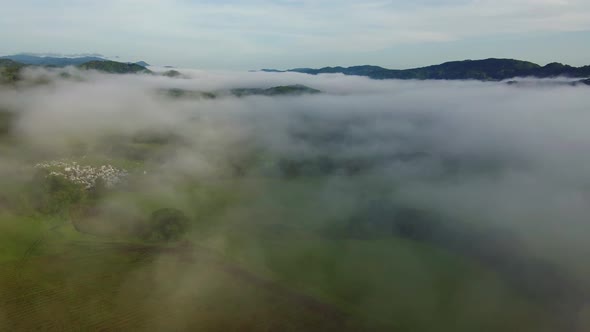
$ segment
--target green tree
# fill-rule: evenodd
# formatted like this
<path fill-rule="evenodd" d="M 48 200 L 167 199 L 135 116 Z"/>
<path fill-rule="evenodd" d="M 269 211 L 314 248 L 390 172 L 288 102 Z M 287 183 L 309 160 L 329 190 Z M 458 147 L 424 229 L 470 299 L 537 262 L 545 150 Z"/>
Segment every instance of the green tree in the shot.
<path fill-rule="evenodd" d="M 177 209 L 167 208 L 163 208 L 153 212 L 150 218 L 147 233 L 145 235 L 146 239 L 153 241 L 162 241 L 169 242 L 179 240 L 182 235 L 186 232 L 189 221 L 188 217 L 181 211 Z"/>
<path fill-rule="evenodd" d="M 35 175 L 31 183 L 31 197 L 33 206 L 41 213 L 54 215 L 67 212 L 74 204 L 78 204 L 82 202 L 85 196 L 84 189 L 80 184 L 77 184 L 59 175 L 51 175 L 47 170 L 40 170 Z"/>

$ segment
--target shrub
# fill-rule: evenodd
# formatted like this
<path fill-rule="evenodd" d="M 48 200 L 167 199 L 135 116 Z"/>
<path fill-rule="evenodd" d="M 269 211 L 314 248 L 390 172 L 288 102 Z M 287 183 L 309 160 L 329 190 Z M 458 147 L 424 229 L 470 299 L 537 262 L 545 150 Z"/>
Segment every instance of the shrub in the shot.
<path fill-rule="evenodd" d="M 146 233 L 144 235 L 147 240 L 154 241 L 162 241 L 169 242 L 178 240 L 187 230 L 189 219 L 183 212 L 177 209 L 168 208 L 165 208 L 154 211 L 151 215 L 149 222 L 149 226 Z"/>
<path fill-rule="evenodd" d="M 65 212 L 73 205 L 81 202 L 84 198 L 84 188 L 80 185 L 60 176 L 52 175 L 48 172 L 44 170 L 40 170 L 35 175 L 31 184 L 31 197 L 34 207 L 39 211 L 46 214 L 57 214 Z"/>

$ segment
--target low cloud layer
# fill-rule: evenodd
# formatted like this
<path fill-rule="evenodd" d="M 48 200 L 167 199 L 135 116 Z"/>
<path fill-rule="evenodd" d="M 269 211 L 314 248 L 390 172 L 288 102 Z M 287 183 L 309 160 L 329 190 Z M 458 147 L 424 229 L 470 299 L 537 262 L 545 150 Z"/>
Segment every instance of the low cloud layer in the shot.
<path fill-rule="evenodd" d="M 71 78 L 62 78 L 53 72 L 30 71 L 27 82 L 16 88 L 1 88 L 0 108 L 17 113 L 14 136 L 26 149 L 11 152 L 0 164 L 2 173 L 17 161 L 64 156 L 73 153 L 72 141 L 91 147 L 106 136 L 125 136 L 151 129 L 173 134 L 183 143 L 164 154 L 165 158 L 149 166 L 144 187 L 172 200 L 180 200 L 180 206 L 191 206 L 193 198 L 177 197 L 174 189 L 186 178 L 199 179 L 225 178 L 237 170 L 245 180 L 240 187 L 253 193 L 249 204 L 228 205 L 223 217 L 215 217 L 215 222 L 247 223 L 260 218 L 297 228 L 299 223 L 315 223 L 318 229 L 358 219 L 360 223 L 389 218 L 389 207 L 408 207 L 475 232 L 459 234 L 507 234 L 502 238 L 522 250 L 514 254 L 538 259 L 561 270 L 587 290 L 590 286 L 590 273 L 584 260 L 590 252 L 587 237 L 590 232 L 590 173 L 588 169 L 590 140 L 589 88 L 547 84 L 516 87 L 501 82 L 425 81 L 380 81 L 340 75 L 311 76 L 293 73 L 232 73 L 182 70 L 186 78 L 175 79 L 148 75 L 117 76 L 71 71 Z M 212 99 L 171 98 L 160 93 L 162 89 L 176 88 L 205 92 L 247 87 L 265 88 L 289 84 L 302 84 L 324 91 L 320 95 L 227 97 Z M 286 176 L 296 179 L 320 177 L 313 190 L 291 206 L 280 200 L 278 189 L 259 179 Z M 220 242 L 225 228 L 221 223 L 209 240 Z M 50 83 L 36 84 L 41 78 L 49 79 Z"/>
<path fill-rule="evenodd" d="M 484 223 L 490 223 L 516 230 L 524 236 L 536 234 L 553 238 L 549 244 L 543 236 L 538 250 L 562 245 L 563 253 L 569 255 L 569 249 L 586 250 L 579 240 L 590 231 L 587 223 L 590 174 L 585 167 L 590 161 L 586 151 L 590 144 L 590 136 L 587 132 L 589 96 L 587 87 L 551 86 L 514 87 L 501 83 L 420 81 L 380 81 L 337 75 L 310 76 L 292 73 L 238 73 L 184 71 L 188 79 L 172 79 L 154 76 L 120 76 L 76 73 L 84 79 L 56 79 L 51 84 L 1 90 L 1 108 L 18 111 L 18 136 L 33 145 L 60 150 L 69 139 L 76 138 L 89 143 L 103 134 L 130 134 L 144 129 L 163 128 L 173 131 L 188 141 L 186 155 L 175 158 L 207 164 L 241 150 L 243 146 L 264 150 L 289 158 L 327 157 L 343 160 L 361 160 L 371 166 L 369 170 L 398 188 L 401 195 L 456 217 Z M 198 91 L 215 91 L 243 87 L 268 87 L 297 83 L 304 84 L 325 92 L 318 96 L 223 98 L 208 100 L 171 99 L 157 94 L 158 89 L 175 88 Z M 31 81 L 53 73 L 30 72 Z"/>

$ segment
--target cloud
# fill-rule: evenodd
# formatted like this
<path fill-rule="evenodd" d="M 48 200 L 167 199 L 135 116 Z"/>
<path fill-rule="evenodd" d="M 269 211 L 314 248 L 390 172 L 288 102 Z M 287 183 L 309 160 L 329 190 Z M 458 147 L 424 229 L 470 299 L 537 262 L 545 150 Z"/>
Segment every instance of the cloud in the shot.
<path fill-rule="evenodd" d="M 415 219 L 418 228 L 425 217 L 436 236 L 420 238 L 434 247 L 492 265 L 521 291 L 532 289 L 538 294 L 550 294 L 561 280 L 537 266 L 548 266 L 587 288 L 590 278 L 584 258 L 590 249 L 587 243 L 590 189 L 588 116 L 589 88 L 564 86 L 563 79 L 515 87 L 502 82 L 370 80 L 366 78 L 338 75 L 313 76 L 294 73 L 241 73 L 179 69 L 188 78 L 178 79 L 148 75 L 108 75 L 67 69 L 72 76 L 66 80 L 52 70 L 31 70 L 26 73 L 27 82 L 16 88 L 0 88 L 0 108 L 17 111 L 16 136 L 0 164 L 1 181 L 13 180 L 9 175 L 40 159 L 56 158 L 75 154 L 81 143 L 90 151 L 103 151 L 102 142 L 121 142 L 144 132 L 172 133 L 179 143 L 149 156 L 137 190 L 156 202 L 181 208 L 211 227 L 195 236 L 208 245 L 227 250 L 251 250 L 263 266 L 276 258 L 272 253 L 231 240 L 235 233 L 243 232 L 255 237 L 261 224 L 280 235 L 282 229 L 292 236 L 323 236 L 335 226 L 346 231 L 343 236 L 388 236 L 397 212 L 426 214 Z M 175 88 L 199 91 L 217 91 L 243 87 L 265 88 L 288 84 L 304 84 L 325 92 L 319 95 L 202 99 L 165 98 L 160 89 Z M 141 215 L 146 202 L 116 197 L 104 203 L 105 209 L 129 216 Z M 372 303 L 388 304 L 391 297 L 366 291 L 356 304 L 365 310 L 374 310 Z M 291 250 L 295 259 L 315 248 L 306 239 Z M 362 283 L 367 277 L 348 272 L 345 278 Z M 318 278 L 334 277 L 317 270 Z M 378 235 L 369 233 L 382 222 Z M 546 302 L 558 302 L 552 294 Z"/>
<path fill-rule="evenodd" d="M 312 76 L 294 73 L 235 73 L 183 70 L 192 79 L 172 79 L 148 76 L 114 76 L 98 74 L 85 74 L 83 82 L 60 80 L 49 86 L 2 92 L 3 107 L 22 110 L 19 132 L 30 143 L 45 146 L 64 144 L 71 137 L 85 138 L 90 142 L 106 132 L 127 134 L 146 128 L 161 127 L 172 128 L 191 143 L 187 152 L 195 152 L 201 165 L 213 165 L 240 149 L 238 142 L 245 140 L 269 153 L 297 159 L 301 156 L 327 156 L 341 160 L 358 159 L 368 163 L 377 174 L 388 174 L 387 181 L 403 189 L 404 194 L 424 205 L 441 205 L 444 211 L 465 219 L 477 214 L 480 220 L 523 231 L 546 232 L 565 239 L 588 233 L 584 217 L 589 211 L 581 202 L 588 196 L 584 183 L 590 179 L 584 165 L 590 162 L 585 151 L 590 144 L 590 138 L 584 124 L 589 120 L 585 110 L 589 102 L 587 88 L 544 85 L 515 88 L 502 83 L 414 81 L 379 81 L 339 75 Z M 172 87 L 198 91 L 215 91 L 240 87 L 265 87 L 301 83 L 327 92 L 319 96 L 273 98 L 259 97 L 197 101 L 166 99 L 155 94 L 159 89 Z M 448 177 L 449 181 L 430 182 L 436 176 Z M 331 135 L 341 138 L 343 142 L 331 142 Z M 181 164 L 197 158 L 185 156 Z M 404 161 L 403 155 L 420 156 Z M 298 139 L 300 134 L 309 139 Z"/>

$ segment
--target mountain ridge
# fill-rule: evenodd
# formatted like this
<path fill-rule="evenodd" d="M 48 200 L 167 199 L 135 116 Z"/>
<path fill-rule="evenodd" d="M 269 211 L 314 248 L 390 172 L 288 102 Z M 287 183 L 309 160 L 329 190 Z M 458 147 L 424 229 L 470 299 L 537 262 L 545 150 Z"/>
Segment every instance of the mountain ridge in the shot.
<path fill-rule="evenodd" d="M 133 63 L 127 63 L 105 60 L 95 60 L 76 65 L 75 67 L 81 70 L 94 70 L 106 73 L 117 74 L 153 73 L 150 70 L 143 66 Z M 24 68 L 33 67 L 55 67 L 57 66 L 45 65 L 41 65 L 25 64 L 8 59 L 0 58 L 0 84 L 12 84 L 18 82 L 21 78 L 21 72 Z"/>
<path fill-rule="evenodd" d="M 101 61 L 92 61 L 81 64 L 77 66 L 79 69 L 88 70 L 95 70 L 108 73 L 122 74 L 133 73 L 152 73 L 149 69 L 136 63 L 125 63 L 106 60 Z"/>
<path fill-rule="evenodd" d="M 409 69 L 389 69 L 378 66 L 365 65 L 346 67 L 325 67 L 317 69 L 309 68 L 298 68 L 286 70 L 262 69 L 261 72 L 293 72 L 314 75 L 336 73 L 347 75 L 368 77 L 372 79 L 433 80 L 465 80 L 500 81 L 522 77 L 547 78 L 558 77 L 579 78 L 578 84 L 590 85 L 590 66 L 575 67 L 555 62 L 542 66 L 531 62 L 519 60 L 490 58 L 481 60 L 467 60 L 446 62 L 441 64 Z M 103 59 L 84 62 L 76 65 L 68 64 L 84 70 L 95 70 L 104 72 L 121 74 L 130 73 L 150 73 L 152 72 L 139 62 L 119 62 Z M 16 81 L 22 68 L 30 66 L 58 67 L 62 66 L 48 64 L 44 65 L 23 63 L 4 57 L 0 57 L 0 75 L 5 83 Z M 76 60 L 85 59 L 90 57 L 74 58 L 59 58 L 43 57 L 43 58 Z M 35 58 L 42 58 L 42 57 L 29 56 Z"/>
<path fill-rule="evenodd" d="M 16 54 L 12 55 L 0 56 L 0 59 L 6 59 L 21 63 L 21 64 L 43 66 L 48 66 L 63 67 L 73 65 L 79 65 L 87 62 L 94 61 L 105 61 L 106 59 L 100 57 L 94 56 L 70 57 L 41 56 L 25 54 Z"/>
<path fill-rule="evenodd" d="M 487 81 L 498 81 L 518 77 L 527 77 L 546 78 L 562 76 L 576 78 L 585 78 L 590 77 L 590 66 L 575 67 L 555 62 L 542 66 L 532 62 L 512 59 L 489 58 L 478 60 L 466 60 L 445 62 L 441 64 L 408 69 L 390 69 L 377 66 L 365 65 L 346 67 L 325 67 L 317 69 L 311 68 L 295 68 L 282 71 L 274 69 L 263 69 L 262 72 L 295 72 L 313 75 L 333 73 L 355 76 L 363 76 L 375 79 L 388 79 L 449 80 L 462 80 L 469 79 Z"/>
<path fill-rule="evenodd" d="M 60 57 L 58 56 L 42 56 L 22 53 L 20 54 L 0 56 L 0 60 L 10 60 L 25 65 L 55 67 L 78 66 L 94 61 L 111 61 L 107 59 L 99 56 Z M 139 61 L 134 63 L 141 66 L 146 67 L 151 65 L 144 61 Z"/>

